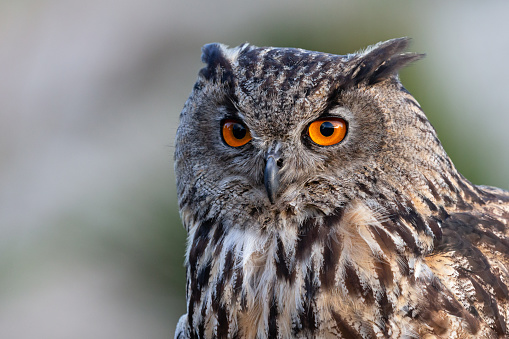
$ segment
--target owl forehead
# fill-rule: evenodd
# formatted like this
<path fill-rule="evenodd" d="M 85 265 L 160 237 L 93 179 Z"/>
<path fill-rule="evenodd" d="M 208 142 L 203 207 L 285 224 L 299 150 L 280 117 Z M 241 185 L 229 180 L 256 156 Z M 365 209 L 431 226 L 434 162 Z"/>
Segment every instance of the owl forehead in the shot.
<path fill-rule="evenodd" d="M 260 133 L 283 134 L 294 128 L 296 124 L 319 113 L 327 104 L 329 97 L 333 96 L 341 79 L 344 57 L 335 55 L 290 48 L 252 48 L 241 53 L 236 60 L 234 68 L 235 72 L 236 91 L 235 95 L 240 112 L 254 127 L 259 127 Z"/>
<path fill-rule="evenodd" d="M 271 92 L 298 90 L 302 91 L 311 90 L 319 85 L 323 82 L 330 82 L 336 80 L 340 75 L 342 68 L 344 57 L 325 53 L 315 52 L 292 48 L 283 48 L 266 47 L 262 48 L 251 48 L 239 54 L 236 62 L 239 84 L 243 90 L 247 93 L 255 89 L 261 89 L 270 94 L 276 94 Z"/>

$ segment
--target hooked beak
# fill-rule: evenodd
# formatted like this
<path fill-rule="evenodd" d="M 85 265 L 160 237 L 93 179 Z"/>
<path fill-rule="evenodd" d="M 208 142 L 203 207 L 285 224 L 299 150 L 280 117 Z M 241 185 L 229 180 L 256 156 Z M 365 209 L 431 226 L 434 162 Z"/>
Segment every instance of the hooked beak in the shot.
<path fill-rule="evenodd" d="M 280 175 L 279 174 L 280 166 L 278 162 L 281 158 L 280 152 L 277 146 L 274 150 L 269 150 L 266 157 L 266 164 L 264 172 L 264 184 L 270 201 L 273 205 L 277 195 L 279 184 Z"/>

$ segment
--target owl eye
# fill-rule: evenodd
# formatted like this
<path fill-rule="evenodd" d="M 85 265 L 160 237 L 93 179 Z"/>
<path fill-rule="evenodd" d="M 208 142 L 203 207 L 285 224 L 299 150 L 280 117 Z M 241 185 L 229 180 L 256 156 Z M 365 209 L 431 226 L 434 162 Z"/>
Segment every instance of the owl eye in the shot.
<path fill-rule="evenodd" d="M 235 120 L 225 120 L 222 124 L 222 135 L 225 142 L 230 146 L 235 147 L 239 147 L 244 145 L 252 139 L 251 135 L 249 131 L 245 125 Z"/>
<path fill-rule="evenodd" d="M 343 140 L 346 134 L 347 128 L 347 124 L 343 119 L 339 118 L 331 117 L 319 119 L 310 124 L 308 128 L 308 134 L 312 141 L 317 144 L 323 146 L 328 146 L 336 144 Z"/>

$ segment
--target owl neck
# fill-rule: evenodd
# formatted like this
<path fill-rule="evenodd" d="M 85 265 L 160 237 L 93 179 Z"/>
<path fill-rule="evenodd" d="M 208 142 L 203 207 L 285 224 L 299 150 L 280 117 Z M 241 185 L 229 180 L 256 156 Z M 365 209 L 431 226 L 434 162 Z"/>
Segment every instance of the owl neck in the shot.
<path fill-rule="evenodd" d="M 483 192 L 473 185 L 458 172 L 443 147 L 434 128 L 429 121 L 416 100 L 398 83 L 392 90 L 400 96 L 401 100 L 388 102 L 379 102 L 379 106 L 384 108 L 382 115 L 384 120 L 385 130 L 384 143 L 372 160 L 373 172 L 372 176 L 380 181 L 376 185 L 372 185 L 373 191 L 382 190 L 386 200 L 397 202 L 406 199 L 411 206 L 406 206 L 428 216 L 467 208 L 471 204 L 479 201 Z M 370 97 L 381 98 L 378 87 L 374 86 L 369 90 Z"/>

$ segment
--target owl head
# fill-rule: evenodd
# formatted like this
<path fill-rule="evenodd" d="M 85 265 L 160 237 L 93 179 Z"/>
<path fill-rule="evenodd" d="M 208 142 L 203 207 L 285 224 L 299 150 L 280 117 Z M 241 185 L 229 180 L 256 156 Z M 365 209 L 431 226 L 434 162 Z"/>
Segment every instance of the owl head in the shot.
<path fill-rule="evenodd" d="M 403 67 L 424 55 L 404 52 L 409 42 L 406 37 L 380 43 L 358 53 L 346 55 L 335 55 L 291 48 L 257 47 L 246 43 L 233 49 L 221 44 L 208 44 L 203 47 L 202 60 L 205 65 L 181 114 L 176 140 L 175 164 L 181 214 L 187 228 L 196 220 L 221 219 L 225 227 L 284 227 L 290 220 L 299 222 L 311 216 L 325 215 L 359 197 L 368 198 L 377 195 L 388 200 L 402 192 L 419 195 L 417 182 L 433 179 L 423 177 L 424 169 L 439 171 L 442 166 L 451 166 L 431 126 L 416 101 L 400 84 L 397 73 Z M 414 193 L 405 192 L 405 186 L 414 186 Z"/>

